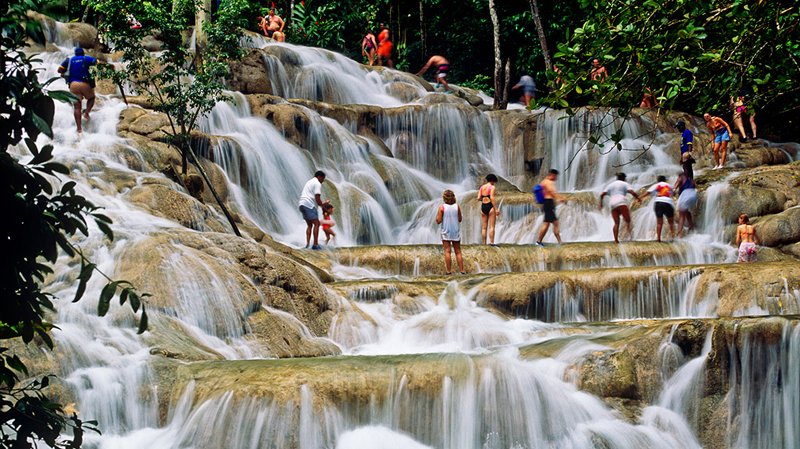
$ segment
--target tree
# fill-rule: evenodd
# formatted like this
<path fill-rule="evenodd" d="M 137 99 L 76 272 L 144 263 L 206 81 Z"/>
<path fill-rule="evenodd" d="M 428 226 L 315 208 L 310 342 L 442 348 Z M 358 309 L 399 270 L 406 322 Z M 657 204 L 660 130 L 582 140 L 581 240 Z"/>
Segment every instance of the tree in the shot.
<path fill-rule="evenodd" d="M 543 26 L 540 17 L 537 0 L 530 0 L 531 13 L 536 27 L 545 64 L 545 69 L 552 69 L 552 63 Z"/>
<path fill-rule="evenodd" d="M 493 110 L 502 109 L 503 87 L 503 81 L 502 79 L 503 71 L 501 59 L 499 22 L 495 5 L 494 0 L 489 0 L 489 10 L 492 23 L 493 31 L 494 57 L 494 99 Z"/>
<path fill-rule="evenodd" d="M 214 22 L 196 20 L 202 27 L 202 33 L 198 33 L 198 55 L 194 54 L 184 41 L 182 33 L 189 28 L 194 17 L 202 18 L 210 12 L 198 8 L 194 0 L 184 0 L 175 4 L 171 2 L 153 3 L 148 2 L 131 4 L 123 0 L 91 0 L 94 8 L 105 15 L 106 36 L 116 49 L 123 52 L 122 60 L 126 67 L 116 75 L 105 72 L 106 77 L 120 76 L 131 81 L 139 91 L 148 97 L 155 110 L 165 113 L 170 123 L 166 141 L 177 148 L 182 156 L 182 174 L 187 175 L 189 160 L 194 164 L 217 201 L 236 235 L 241 235 L 230 213 L 215 190 L 192 148 L 191 131 L 195 129 L 199 120 L 208 114 L 218 102 L 228 98 L 224 93 L 223 81 L 229 74 L 229 61 L 240 57 L 242 53 L 239 43 L 242 28 L 247 26 L 247 18 L 244 12 L 249 4 L 244 0 L 226 0 L 217 14 Z M 158 32 L 162 39 L 164 51 L 155 57 L 143 46 L 141 35 Z M 123 12 L 127 9 L 139 19 L 144 27 L 136 30 L 131 29 Z"/>
<path fill-rule="evenodd" d="M 77 448 L 81 446 L 84 429 L 93 429 L 94 422 L 82 422 L 76 415 L 67 416 L 60 405 L 49 401 L 44 390 L 49 385 L 49 376 L 20 386 L 20 375 L 29 375 L 25 363 L 6 346 L 9 339 L 19 338 L 27 344 L 37 336 L 49 347 L 54 347 L 48 332 L 55 326 L 45 320 L 45 313 L 54 310 L 53 295 L 42 289 L 41 285 L 61 251 L 82 261 L 75 301 L 80 300 L 96 268 L 68 238 L 78 233 L 88 235 L 87 217 L 92 217 L 99 228 L 109 239 L 113 239 L 110 219 L 98 212 L 99 208 L 75 192 L 75 182 L 67 181 L 56 192 L 47 177 L 70 174 L 68 168 L 52 160 L 52 145 L 37 147 L 35 140 L 41 133 L 53 138 L 54 100 L 68 102 L 78 99 L 68 92 L 47 90 L 52 80 L 42 84 L 32 64 L 37 61 L 21 52 L 27 37 L 43 43 L 41 24 L 25 20 L 25 10 L 38 8 L 34 0 L 25 0 L 8 6 L 0 20 L 0 92 L 2 98 L 0 112 L 0 206 L 12 218 L 0 221 L 0 295 L 4 302 L 0 323 L 0 424 L 0 447 L 31 448 L 42 442 L 52 447 Z M 109 280 L 101 294 L 97 313 L 104 315 L 113 296 L 120 290 L 120 304 L 128 302 L 136 313 L 141 307 L 140 334 L 148 327 L 143 299 L 128 282 Z M 23 164 L 8 151 L 22 143 L 33 159 Z M 72 428 L 72 440 L 60 437 L 65 428 Z"/>

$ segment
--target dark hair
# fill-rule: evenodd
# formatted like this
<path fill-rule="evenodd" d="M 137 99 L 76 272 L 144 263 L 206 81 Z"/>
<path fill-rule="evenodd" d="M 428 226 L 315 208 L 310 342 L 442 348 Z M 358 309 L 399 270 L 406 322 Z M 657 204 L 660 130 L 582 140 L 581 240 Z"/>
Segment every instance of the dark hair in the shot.
<path fill-rule="evenodd" d="M 557 174 L 559 174 L 558 170 L 554 169 L 551 169 L 549 172 L 549 174 L 559 175 Z"/>
<path fill-rule="evenodd" d="M 316 177 L 321 177 L 325 178 L 326 176 L 324 172 L 322 171 L 318 171 L 313 175 Z"/>
<path fill-rule="evenodd" d="M 616 174 L 618 180 L 625 180 L 626 178 L 626 174 L 622 172 L 620 172 Z"/>
<path fill-rule="evenodd" d="M 77 55 L 84 55 L 84 49 L 81 47 L 76 47 L 74 50 L 74 54 Z"/>
<path fill-rule="evenodd" d="M 684 121 L 678 121 L 675 125 L 676 128 L 678 129 L 685 128 L 685 126 L 686 126 Z"/>
<path fill-rule="evenodd" d="M 657 181 L 660 182 L 666 182 L 667 178 L 665 176 L 661 175 L 660 174 L 657 178 Z"/>
<path fill-rule="evenodd" d="M 329 203 L 326 203 L 322 205 L 323 212 L 324 211 L 328 212 L 334 209 L 334 206 Z"/>
<path fill-rule="evenodd" d="M 485 179 L 486 179 L 487 182 L 497 182 L 498 180 L 497 176 L 496 176 L 493 174 L 488 174 Z"/>
<path fill-rule="evenodd" d="M 749 217 L 748 215 L 743 213 L 744 214 L 740 214 L 739 218 L 741 219 L 744 224 L 749 224 Z"/>

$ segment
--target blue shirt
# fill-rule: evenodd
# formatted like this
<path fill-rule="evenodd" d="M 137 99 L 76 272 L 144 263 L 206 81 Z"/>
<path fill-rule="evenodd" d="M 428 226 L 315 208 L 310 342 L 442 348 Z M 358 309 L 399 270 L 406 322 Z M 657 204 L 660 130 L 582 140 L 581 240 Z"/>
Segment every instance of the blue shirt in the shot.
<path fill-rule="evenodd" d="M 693 134 L 687 127 L 682 134 L 680 146 L 681 154 L 685 153 L 692 150 L 693 144 Z"/>
<path fill-rule="evenodd" d="M 98 63 L 97 59 L 83 55 L 76 55 L 71 58 L 65 59 L 60 66 L 62 68 L 67 69 L 67 64 L 69 64 L 70 77 L 69 82 L 70 83 L 78 81 L 83 82 L 91 77 L 88 68 Z"/>

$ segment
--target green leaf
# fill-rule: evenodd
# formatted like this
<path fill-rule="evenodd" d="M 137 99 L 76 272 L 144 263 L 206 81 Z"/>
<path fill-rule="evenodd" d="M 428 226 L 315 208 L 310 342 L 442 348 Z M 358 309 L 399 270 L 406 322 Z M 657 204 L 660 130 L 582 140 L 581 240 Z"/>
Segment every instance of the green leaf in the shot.
<path fill-rule="evenodd" d="M 117 288 L 117 282 L 110 282 L 102 289 L 100 297 L 98 303 L 98 316 L 105 316 L 109 309 L 110 301 L 113 297 L 116 292 Z"/>
<path fill-rule="evenodd" d="M 91 277 L 96 266 L 94 263 L 84 263 L 82 260 L 82 266 L 81 271 L 78 278 L 79 282 L 75 297 L 72 302 L 76 302 L 79 301 L 85 292 L 87 282 Z"/>
<path fill-rule="evenodd" d="M 148 326 L 148 317 L 145 310 L 144 304 L 142 304 L 142 313 L 141 315 L 139 328 L 137 332 L 138 334 L 142 334 L 143 333 L 147 330 Z"/>
<path fill-rule="evenodd" d="M 78 98 L 72 93 L 68 91 L 63 91 L 60 90 L 56 91 L 49 91 L 48 96 L 54 100 L 59 101 L 63 103 L 72 104 L 78 101 Z"/>
<path fill-rule="evenodd" d="M 52 130 L 49 124 L 35 112 L 31 110 L 27 110 L 33 123 L 37 129 L 48 137 L 53 138 Z"/>

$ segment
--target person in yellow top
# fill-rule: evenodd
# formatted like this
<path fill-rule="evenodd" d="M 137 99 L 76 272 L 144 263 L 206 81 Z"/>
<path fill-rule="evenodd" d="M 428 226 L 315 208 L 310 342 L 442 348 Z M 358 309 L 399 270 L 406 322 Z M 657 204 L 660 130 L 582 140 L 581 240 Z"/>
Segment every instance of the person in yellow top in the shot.
<path fill-rule="evenodd" d="M 719 169 L 723 168 L 726 158 L 728 141 L 730 141 L 731 130 L 729 124 L 721 118 L 705 113 L 704 116 L 708 128 L 714 135 L 713 151 L 716 165 L 713 169 Z"/>
<path fill-rule="evenodd" d="M 738 248 L 738 257 L 737 262 L 753 262 L 757 261 L 757 252 L 756 245 L 760 243 L 760 240 L 754 227 L 749 224 L 749 217 L 746 213 L 739 216 L 739 226 L 737 227 L 736 240 L 736 244 Z"/>

